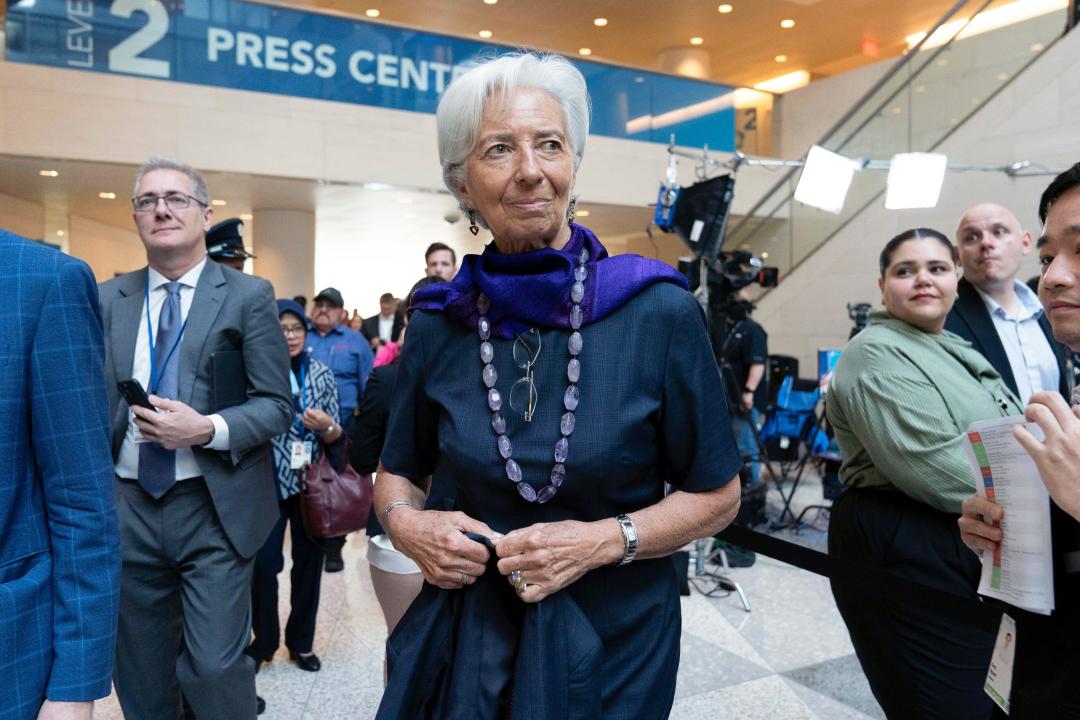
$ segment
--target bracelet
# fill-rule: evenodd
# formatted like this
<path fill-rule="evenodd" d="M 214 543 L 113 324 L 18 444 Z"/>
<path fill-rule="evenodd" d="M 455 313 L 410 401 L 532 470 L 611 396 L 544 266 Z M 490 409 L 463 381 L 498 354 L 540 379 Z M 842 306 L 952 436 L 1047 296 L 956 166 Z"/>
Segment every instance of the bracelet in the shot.
<path fill-rule="evenodd" d="M 636 554 L 638 543 L 638 535 L 635 525 L 627 515 L 623 514 L 615 518 L 619 524 L 623 535 L 624 543 L 624 553 L 622 559 L 615 564 L 619 566 L 626 565 L 633 561 Z"/>
<path fill-rule="evenodd" d="M 396 500 L 387 505 L 382 514 L 382 523 L 385 529 L 388 521 L 388 517 L 392 511 L 400 507 L 406 506 L 415 509 L 411 502 L 407 500 Z"/>

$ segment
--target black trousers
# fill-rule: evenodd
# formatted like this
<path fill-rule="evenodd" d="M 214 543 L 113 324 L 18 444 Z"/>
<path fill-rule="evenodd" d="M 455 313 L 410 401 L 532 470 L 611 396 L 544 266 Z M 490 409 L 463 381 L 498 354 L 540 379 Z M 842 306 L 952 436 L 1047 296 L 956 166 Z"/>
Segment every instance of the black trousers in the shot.
<path fill-rule="evenodd" d="M 255 558 L 252 592 L 253 625 L 254 639 L 246 652 L 257 660 L 270 661 L 279 646 L 280 630 L 278 607 L 278 575 L 284 567 L 283 548 L 286 523 L 291 531 L 292 557 L 290 600 L 291 608 L 285 631 L 285 646 L 294 653 L 307 653 L 312 651 L 322 576 L 323 552 L 320 546 L 308 538 L 304 531 L 300 507 L 300 496 L 294 496 L 278 503 L 282 515 Z"/>
<path fill-rule="evenodd" d="M 854 583 L 833 579 L 831 589 L 873 693 L 890 720 L 912 720 L 936 718 L 943 720 L 984 720 L 992 715 L 993 705 L 983 688 L 996 635 L 997 623 L 942 616 L 929 609 L 911 606 L 894 598 L 876 583 Z M 838 559 L 849 559 L 884 569 L 890 574 L 958 595 L 976 598 L 980 569 L 979 558 L 962 544 L 955 515 L 942 513 L 897 491 L 849 489 L 834 502 L 829 529 L 829 554 Z"/>

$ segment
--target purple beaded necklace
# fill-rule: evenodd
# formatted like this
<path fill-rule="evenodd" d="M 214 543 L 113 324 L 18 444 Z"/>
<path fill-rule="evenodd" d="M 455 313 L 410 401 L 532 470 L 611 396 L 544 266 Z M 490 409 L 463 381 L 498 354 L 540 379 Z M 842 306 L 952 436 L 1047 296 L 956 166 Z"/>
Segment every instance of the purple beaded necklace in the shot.
<path fill-rule="evenodd" d="M 550 475 L 550 482 L 538 492 L 524 480 L 520 466 L 512 457 L 512 446 L 506 431 L 506 420 L 501 416 L 502 396 L 496 388 L 497 374 L 493 365 L 494 349 L 490 342 L 491 328 L 487 315 L 491 302 L 483 292 L 478 295 L 476 306 L 479 316 L 477 327 L 480 340 L 480 356 L 483 363 L 482 378 L 487 389 L 487 401 L 492 413 L 491 424 L 496 436 L 496 444 L 500 455 L 505 461 L 505 471 L 508 478 L 515 483 L 518 493 L 528 502 L 545 503 L 551 499 L 565 480 L 566 470 L 564 464 L 568 456 L 569 438 L 575 426 L 575 411 L 581 398 L 578 383 L 581 367 L 578 357 L 584 344 L 580 331 L 583 319 L 581 304 L 584 294 L 584 283 L 588 275 L 586 264 L 589 258 L 588 250 L 583 248 L 578 257 L 578 264 L 574 271 L 574 282 L 570 290 L 571 308 L 569 315 L 570 333 L 567 346 L 570 357 L 567 368 L 568 385 L 563 398 L 566 411 L 561 417 L 560 426 L 561 437 L 554 445 L 554 463 Z"/>

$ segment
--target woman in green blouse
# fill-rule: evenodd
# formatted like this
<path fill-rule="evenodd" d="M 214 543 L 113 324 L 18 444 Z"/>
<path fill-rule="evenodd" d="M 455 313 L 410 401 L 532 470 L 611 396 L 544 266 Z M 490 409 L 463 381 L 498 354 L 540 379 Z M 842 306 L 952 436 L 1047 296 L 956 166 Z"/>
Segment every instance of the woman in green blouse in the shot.
<path fill-rule="evenodd" d="M 894 237 L 881 252 L 879 285 L 885 310 L 872 313 L 868 327 L 851 341 L 841 357 L 830 386 L 827 409 L 843 459 L 840 475 L 848 490 L 834 503 L 829 534 L 829 555 L 880 567 L 888 573 L 951 593 L 975 598 L 980 572 L 979 560 L 962 545 L 956 520 L 963 500 L 973 492 L 973 479 L 964 451 L 964 433 L 970 422 L 1023 412 L 1017 401 L 991 365 L 963 339 L 942 329 L 955 300 L 958 276 L 954 248 L 944 234 L 920 227 Z M 992 704 L 982 690 L 997 628 L 973 620 L 969 625 L 896 600 L 874 583 L 854 584 L 832 580 L 833 593 L 874 694 L 890 719 L 946 718 L 954 720 L 991 718 Z"/>

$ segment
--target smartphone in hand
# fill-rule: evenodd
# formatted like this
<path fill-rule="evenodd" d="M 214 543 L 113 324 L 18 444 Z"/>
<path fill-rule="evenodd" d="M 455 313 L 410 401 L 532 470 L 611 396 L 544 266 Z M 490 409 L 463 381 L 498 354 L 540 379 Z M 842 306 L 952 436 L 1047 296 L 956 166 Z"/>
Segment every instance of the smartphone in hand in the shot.
<path fill-rule="evenodd" d="M 120 394 L 131 407 L 138 406 L 151 410 L 157 409 L 152 405 L 146 392 L 140 382 L 133 378 L 128 380 L 117 382 L 117 388 Z"/>

